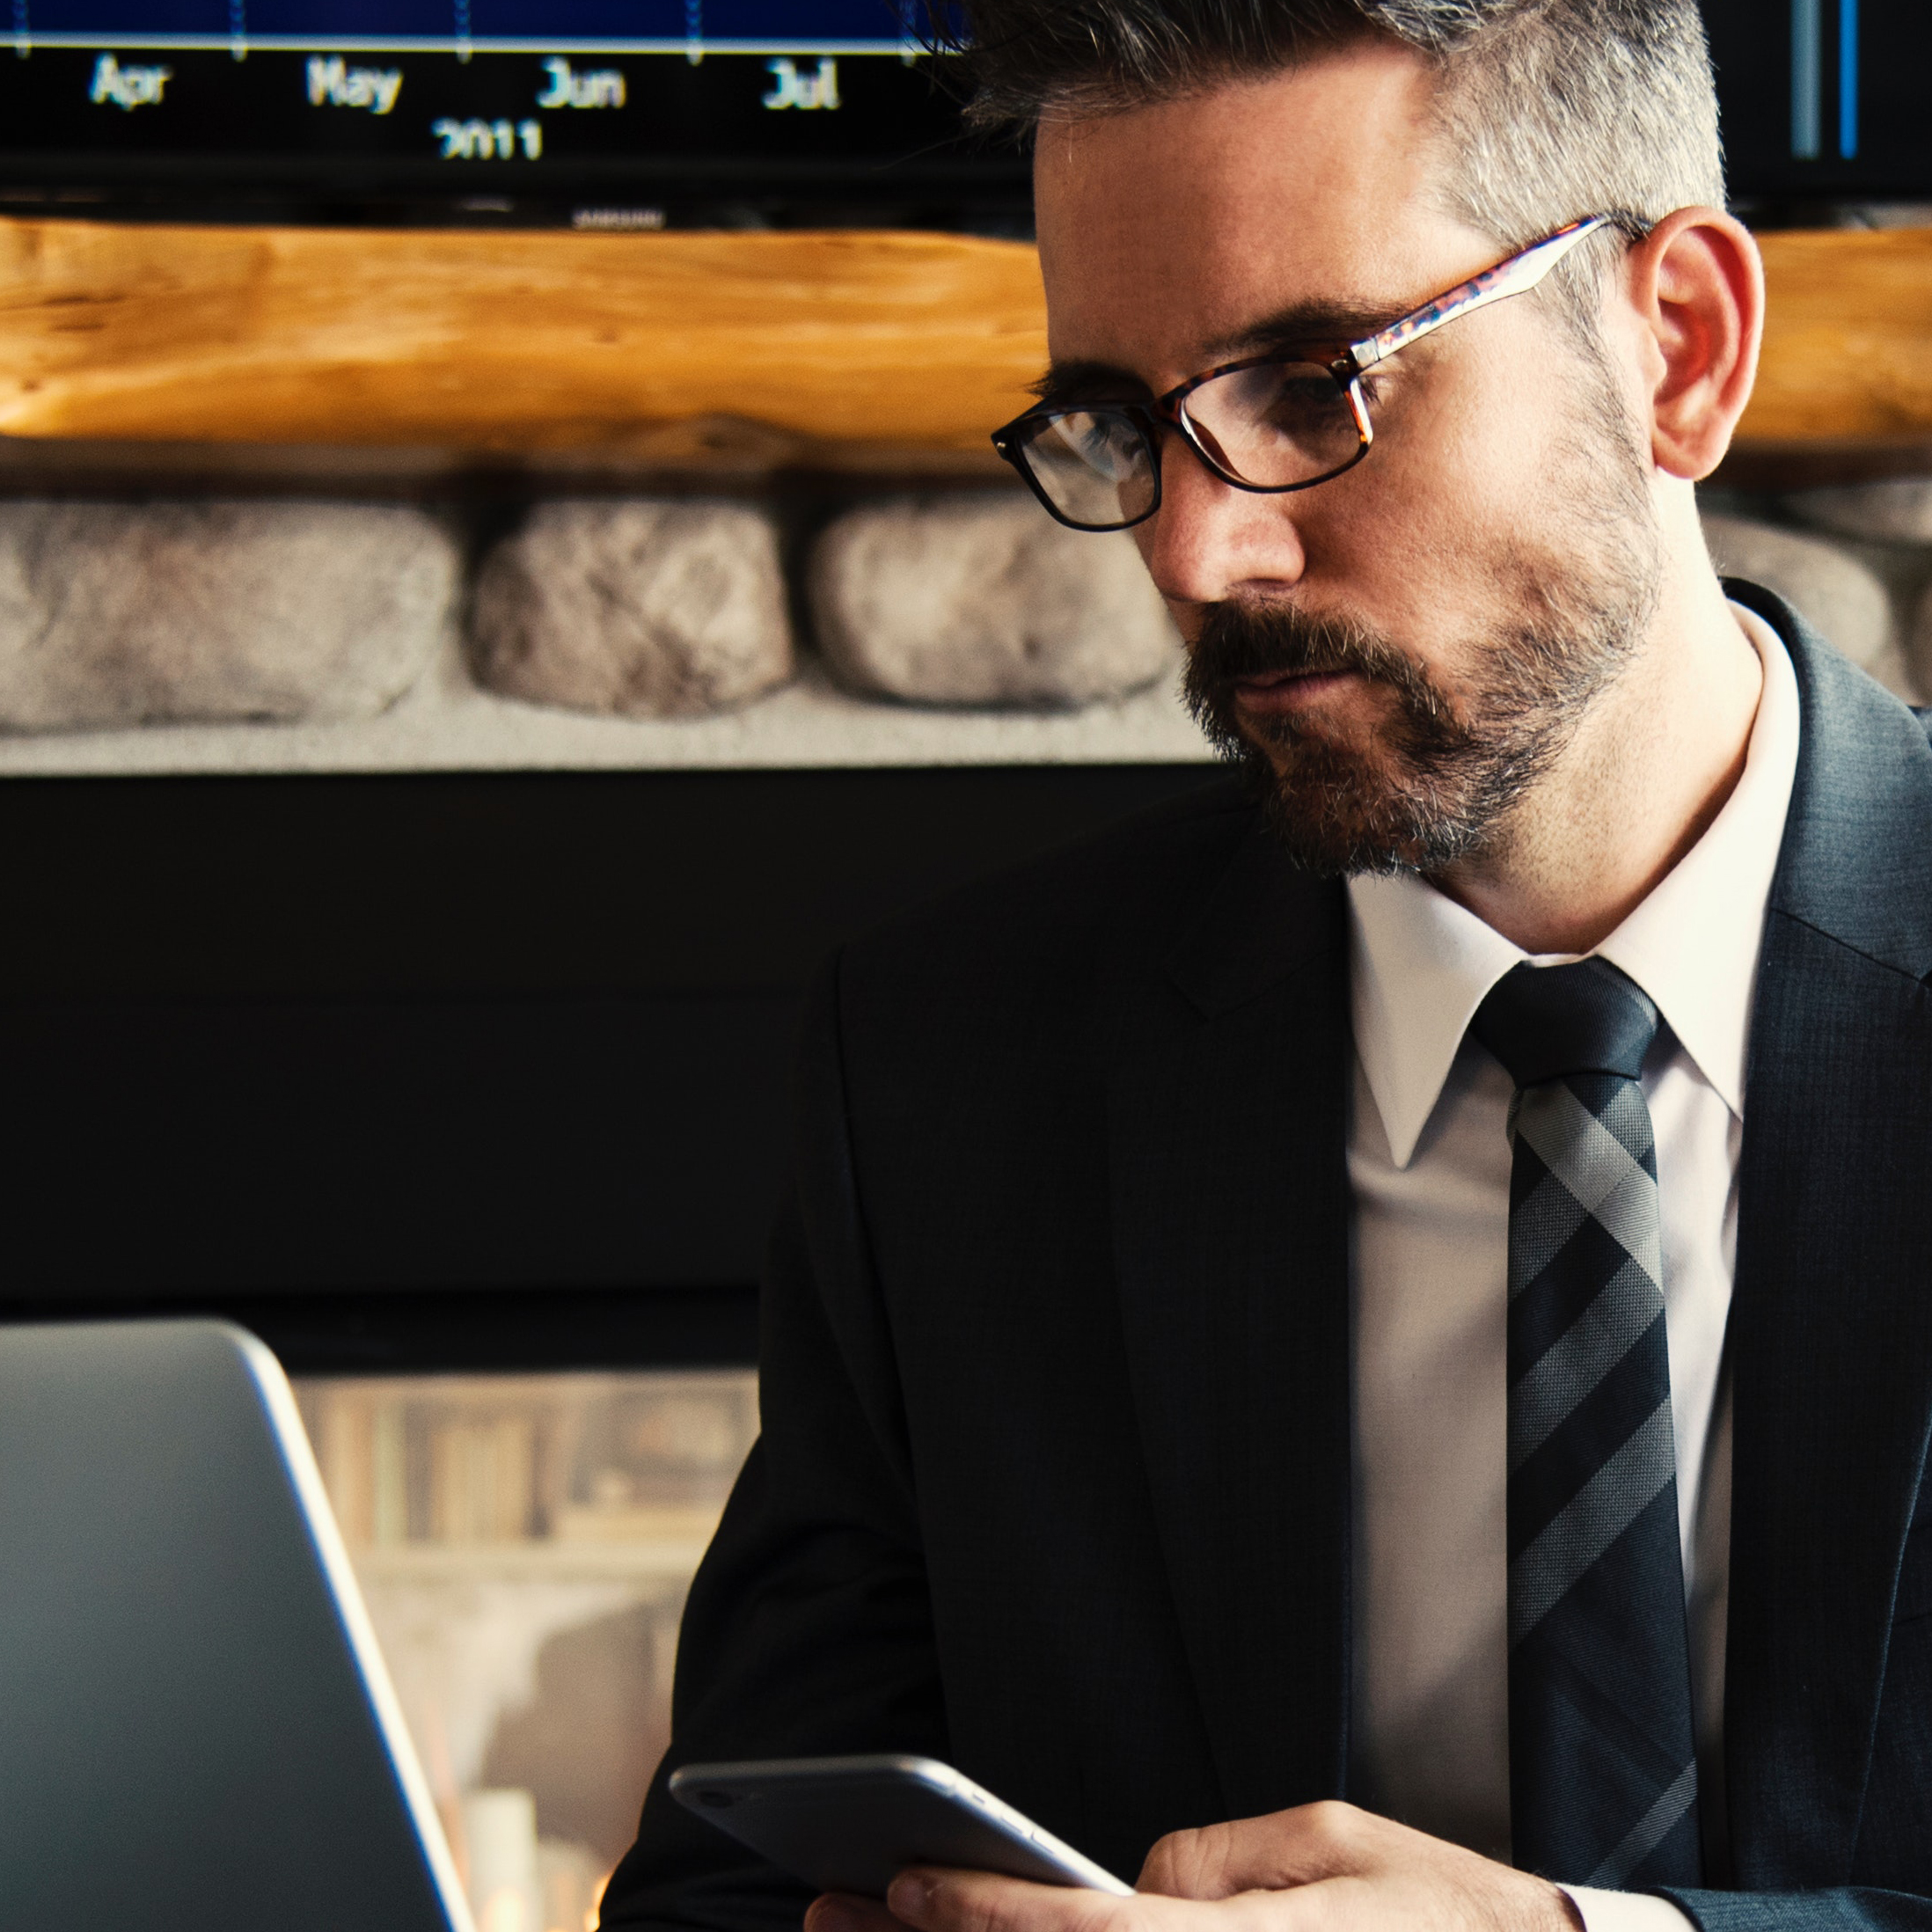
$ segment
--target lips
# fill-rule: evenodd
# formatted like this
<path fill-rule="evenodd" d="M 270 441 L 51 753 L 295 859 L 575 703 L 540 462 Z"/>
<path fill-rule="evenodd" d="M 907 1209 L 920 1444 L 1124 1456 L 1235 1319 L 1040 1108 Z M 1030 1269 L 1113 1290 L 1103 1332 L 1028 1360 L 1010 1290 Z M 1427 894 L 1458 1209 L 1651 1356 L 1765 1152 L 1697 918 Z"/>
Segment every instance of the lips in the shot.
<path fill-rule="evenodd" d="M 1263 708 L 1281 708 L 1316 698 L 1362 675 L 1350 670 L 1284 671 L 1255 674 L 1235 679 L 1233 685 L 1239 702 Z"/>

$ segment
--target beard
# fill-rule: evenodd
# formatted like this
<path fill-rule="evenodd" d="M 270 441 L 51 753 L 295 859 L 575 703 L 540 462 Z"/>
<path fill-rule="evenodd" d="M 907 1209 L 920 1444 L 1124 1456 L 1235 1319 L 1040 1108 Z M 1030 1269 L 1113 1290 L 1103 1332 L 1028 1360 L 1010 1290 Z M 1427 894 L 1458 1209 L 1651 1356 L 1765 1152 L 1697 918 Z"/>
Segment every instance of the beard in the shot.
<path fill-rule="evenodd" d="M 1570 744 L 1586 710 L 1636 654 L 1654 618 L 1658 593 L 1660 538 L 1641 457 L 1614 396 L 1600 393 L 1590 429 L 1564 452 L 1551 492 L 1566 506 L 1539 544 L 1519 536 L 1490 545 L 1480 574 L 1504 591 L 1504 612 L 1476 641 L 1474 671 L 1449 688 L 1425 658 L 1352 617 L 1314 615 L 1286 603 L 1228 602 L 1211 606 L 1189 656 L 1182 691 L 1194 717 L 1262 806 L 1267 823 L 1299 864 L 1325 875 L 1411 871 L 1427 875 L 1497 851 L 1519 808 Z M 1365 745 L 1345 742 L 1314 721 L 1240 710 L 1238 682 L 1262 675 L 1354 672 L 1384 695 L 1387 717 Z"/>

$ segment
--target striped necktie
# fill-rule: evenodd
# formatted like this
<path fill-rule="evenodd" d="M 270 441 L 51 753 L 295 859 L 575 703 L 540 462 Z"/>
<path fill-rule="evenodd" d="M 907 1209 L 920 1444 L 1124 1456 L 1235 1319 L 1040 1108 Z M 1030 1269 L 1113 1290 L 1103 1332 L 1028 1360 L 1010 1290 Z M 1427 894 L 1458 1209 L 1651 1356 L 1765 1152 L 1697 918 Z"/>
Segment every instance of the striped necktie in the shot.
<path fill-rule="evenodd" d="M 1562 1882 L 1627 1890 L 1701 1883 L 1697 1790 L 1653 1133 L 1638 1072 L 1660 1023 L 1658 1009 L 1636 984 L 1607 962 L 1592 958 L 1565 967 L 1516 967 L 1484 999 L 1472 1028 L 1514 1079 L 1508 1291 L 1508 1579 L 1511 1797 L 1514 1863 Z"/>

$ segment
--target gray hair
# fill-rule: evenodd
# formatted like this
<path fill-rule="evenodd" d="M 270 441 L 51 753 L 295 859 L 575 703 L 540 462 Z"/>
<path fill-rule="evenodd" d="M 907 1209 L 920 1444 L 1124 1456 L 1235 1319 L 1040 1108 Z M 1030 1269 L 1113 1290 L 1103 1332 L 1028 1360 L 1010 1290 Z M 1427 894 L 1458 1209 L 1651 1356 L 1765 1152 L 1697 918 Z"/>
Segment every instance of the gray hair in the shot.
<path fill-rule="evenodd" d="M 1636 238 L 1677 208 L 1724 205 L 1723 165 L 1710 59 L 1696 0 L 963 0 L 965 33 L 941 41 L 966 63 L 975 90 L 968 114 L 977 126 L 1030 131 L 1044 114 L 1115 112 L 1283 69 L 1361 40 L 1389 40 L 1412 48 L 1434 70 L 1436 117 L 1453 163 L 1442 188 L 1447 209 L 1514 252 L 1584 215 L 1610 214 L 1627 238 Z M 1570 259 L 1591 258 L 1564 291 L 1581 314 L 1596 293 L 1607 259 L 1595 244 Z"/>

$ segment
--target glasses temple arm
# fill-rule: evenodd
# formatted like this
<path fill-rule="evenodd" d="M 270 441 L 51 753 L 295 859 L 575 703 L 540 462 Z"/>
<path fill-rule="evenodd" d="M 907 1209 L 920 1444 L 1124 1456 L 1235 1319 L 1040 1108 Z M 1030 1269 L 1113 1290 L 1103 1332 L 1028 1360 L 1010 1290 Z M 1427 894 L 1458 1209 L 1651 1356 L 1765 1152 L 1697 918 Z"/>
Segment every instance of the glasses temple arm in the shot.
<path fill-rule="evenodd" d="M 1356 373 L 1362 372 L 1458 317 L 1535 289 L 1566 255 L 1592 234 L 1612 223 L 1610 216 L 1595 216 L 1571 224 L 1433 300 L 1375 334 L 1350 345 L 1344 362 L 1352 362 Z"/>

